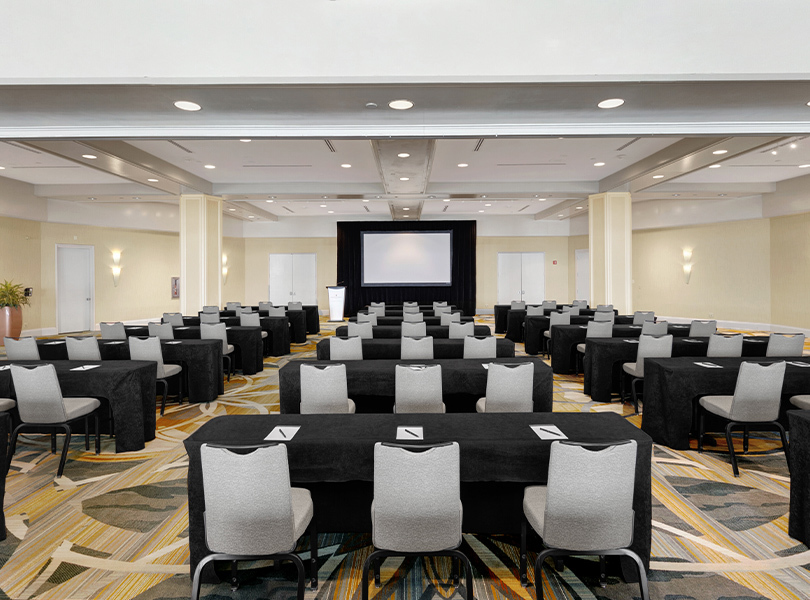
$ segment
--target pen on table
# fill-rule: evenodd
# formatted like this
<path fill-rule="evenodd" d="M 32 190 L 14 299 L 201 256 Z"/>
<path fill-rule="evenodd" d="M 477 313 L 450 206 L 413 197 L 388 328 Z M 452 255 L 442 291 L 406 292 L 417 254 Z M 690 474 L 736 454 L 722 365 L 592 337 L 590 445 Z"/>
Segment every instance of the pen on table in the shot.
<path fill-rule="evenodd" d="M 282 436 L 282 437 L 286 438 L 286 434 L 285 434 L 283 429 L 280 428 L 279 431 Z"/>
<path fill-rule="evenodd" d="M 557 431 L 551 430 L 538 425 L 537 429 L 545 433 L 553 435 L 561 435 Z"/>
<path fill-rule="evenodd" d="M 404 429 L 405 432 L 413 436 L 418 438 L 419 437 L 418 434 L 415 433 L 411 431 L 406 428 L 407 429 Z"/>

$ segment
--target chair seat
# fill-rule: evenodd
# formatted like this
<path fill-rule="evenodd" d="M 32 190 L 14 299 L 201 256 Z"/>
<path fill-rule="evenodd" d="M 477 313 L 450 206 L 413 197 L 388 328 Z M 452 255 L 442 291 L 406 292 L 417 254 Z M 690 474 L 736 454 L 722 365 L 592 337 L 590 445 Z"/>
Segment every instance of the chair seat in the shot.
<path fill-rule="evenodd" d="M 298 540 L 305 532 L 313 517 L 314 511 L 313 504 L 310 491 L 308 489 L 292 487 L 290 488 L 294 526 L 294 538 Z"/>
<path fill-rule="evenodd" d="M 16 402 L 14 400 L 7 398 L 0 398 L 0 412 L 6 412 L 12 409 L 16 406 Z"/>
<path fill-rule="evenodd" d="M 523 510 L 528 522 L 535 531 L 543 538 L 544 533 L 544 529 L 545 509 L 547 497 L 547 486 L 528 486 L 524 491 Z"/>
<path fill-rule="evenodd" d="M 550 330 L 546 330 L 545 332 L 544 330 L 544 337 L 551 339 L 551 334 Z"/>
<path fill-rule="evenodd" d="M 631 362 L 629 363 L 625 363 L 622 365 L 623 371 L 635 377 L 640 378 L 644 376 L 639 372 L 637 362 Z"/>
<path fill-rule="evenodd" d="M 577 351 L 584 354 L 586 351 L 586 343 L 581 343 L 576 346 Z"/>
<path fill-rule="evenodd" d="M 164 364 L 164 374 L 166 378 L 173 376 L 181 372 L 183 368 L 179 365 L 169 364 Z"/>
<path fill-rule="evenodd" d="M 790 402 L 795 406 L 801 409 L 810 410 L 810 395 L 798 395 L 790 397 Z"/>
<path fill-rule="evenodd" d="M 224 354 L 227 355 L 231 354 L 234 350 L 234 346 L 229 344 L 227 346 L 226 352 L 225 350 Z"/>
<path fill-rule="evenodd" d="M 66 420 L 68 421 L 91 413 L 99 407 L 101 403 L 98 399 L 85 397 L 64 397 L 63 399 L 66 416 Z"/>
<path fill-rule="evenodd" d="M 727 395 L 729 396 L 704 396 L 700 398 L 699 402 L 707 411 L 730 420 L 731 409 L 733 401 L 733 396 Z"/>
<path fill-rule="evenodd" d="M 263 338 L 267 338 L 268 336 L 268 332 L 264 331 L 262 331 L 261 336 Z"/>

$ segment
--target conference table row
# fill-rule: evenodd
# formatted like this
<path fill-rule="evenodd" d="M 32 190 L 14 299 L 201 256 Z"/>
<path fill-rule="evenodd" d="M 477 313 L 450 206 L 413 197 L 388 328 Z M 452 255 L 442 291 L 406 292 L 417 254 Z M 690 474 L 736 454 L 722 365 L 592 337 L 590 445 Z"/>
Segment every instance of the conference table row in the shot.
<path fill-rule="evenodd" d="M 495 333 L 509 333 L 510 327 L 510 316 L 511 314 L 512 332 L 514 336 L 516 324 L 520 326 L 527 315 L 527 309 L 512 309 L 510 305 L 494 305 Z M 561 311 L 563 307 L 569 307 L 572 305 L 564 304 L 560 304 L 554 309 L 544 309 L 544 316 L 548 316 L 552 312 L 557 312 Z M 579 316 L 593 316 L 597 310 L 589 308 L 580 308 Z M 522 340 L 512 340 L 516 342 Z M 615 315 L 618 311 L 614 310 Z M 527 306 L 536 306 L 530 304 Z"/>
<path fill-rule="evenodd" d="M 384 316 L 397 316 L 402 317 L 404 313 L 404 307 L 400 304 L 386 304 L 384 307 L 385 311 Z M 425 305 L 418 305 L 418 311 L 427 317 L 437 316 L 432 304 Z M 444 308 L 450 308 L 451 312 L 461 312 L 456 305 L 449 305 Z M 362 312 L 369 312 L 373 307 L 367 305 L 362 310 Z"/>
<path fill-rule="evenodd" d="M 547 316 L 524 316 L 519 322 L 521 332 L 521 339 L 525 344 L 525 353 L 534 355 L 538 354 L 542 351 L 545 337 L 544 333 L 550 329 L 550 318 Z M 593 317 L 581 315 L 574 315 L 570 317 L 570 326 L 582 326 L 586 329 L 589 322 L 593 321 Z M 614 325 L 633 325 L 633 316 L 619 315 L 614 315 Z M 517 338 L 517 333 L 512 336 Z M 512 325 L 514 330 L 515 325 L 514 322 Z M 640 325 L 636 327 L 640 330 Z"/>
<path fill-rule="evenodd" d="M 293 313 L 298 312 L 298 316 L 292 314 L 292 321 L 290 316 L 276 317 L 260 316 L 260 326 L 262 330 L 268 333 L 268 342 L 269 354 L 273 356 L 280 356 L 290 353 L 290 343 L 301 343 L 306 342 L 306 330 L 304 324 L 303 311 L 288 311 Z M 230 328 L 241 326 L 241 320 L 239 316 L 220 316 L 220 321 Z M 183 316 L 183 322 L 185 327 L 200 327 L 200 316 Z M 292 326 L 294 322 L 298 322 L 296 328 Z M 234 311 L 221 311 L 230 313 Z"/>
<path fill-rule="evenodd" d="M 291 310 L 285 307 L 285 313 L 290 321 L 290 327 L 294 343 L 303 343 L 295 340 L 300 339 L 302 333 L 304 337 L 304 341 L 306 341 L 306 335 L 316 335 L 320 333 L 319 307 L 316 305 L 303 305 L 301 310 L 295 309 Z M 221 317 L 237 317 L 240 315 L 234 310 L 226 310 L 219 311 Z M 244 307 L 249 308 L 263 317 L 269 316 L 268 310 L 260 310 L 258 306 Z"/>
<path fill-rule="evenodd" d="M 377 316 L 376 318 L 377 326 L 401 326 L 404 321 L 404 315 L 392 316 L 385 315 L 387 316 Z M 424 316 L 422 321 L 428 326 L 441 326 L 441 316 Z M 460 316 L 458 322 L 462 323 L 473 322 L 475 317 L 468 316 Z M 349 322 L 358 322 L 358 317 L 354 316 L 349 318 Z"/>
<path fill-rule="evenodd" d="M 401 358 L 401 338 L 361 339 L 362 351 L 364 360 L 397 359 Z M 433 339 L 433 351 L 435 359 L 452 358 L 464 358 L 464 339 Z M 496 358 L 515 357 L 515 343 L 509 340 L 496 338 Z M 316 346 L 316 356 L 318 360 L 330 360 L 331 356 L 330 343 L 330 337 L 318 342 Z"/>
<path fill-rule="evenodd" d="M 401 338 L 402 325 L 377 325 L 372 328 L 374 339 L 392 339 Z M 449 326 L 435 325 L 426 325 L 426 336 L 430 336 L 436 339 L 449 339 Z M 485 325 L 474 325 L 474 336 L 481 337 L 491 336 L 491 331 L 489 327 Z M 339 337 L 349 337 L 349 329 L 346 325 L 337 327 L 335 335 Z"/>

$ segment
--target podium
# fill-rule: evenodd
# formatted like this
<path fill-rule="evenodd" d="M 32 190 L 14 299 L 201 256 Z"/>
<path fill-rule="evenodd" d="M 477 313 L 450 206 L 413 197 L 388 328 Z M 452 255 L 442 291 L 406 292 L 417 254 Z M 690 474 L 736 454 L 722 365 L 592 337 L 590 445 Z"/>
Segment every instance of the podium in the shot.
<path fill-rule="evenodd" d="M 345 299 L 345 286 L 327 286 L 329 305 L 329 322 L 343 322 Z"/>

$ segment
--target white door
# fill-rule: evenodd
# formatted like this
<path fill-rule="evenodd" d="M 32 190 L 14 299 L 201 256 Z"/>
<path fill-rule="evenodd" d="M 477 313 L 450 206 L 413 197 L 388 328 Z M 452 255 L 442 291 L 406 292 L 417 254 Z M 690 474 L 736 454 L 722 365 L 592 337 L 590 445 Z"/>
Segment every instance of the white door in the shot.
<path fill-rule="evenodd" d="M 498 293 L 497 291 L 498 304 L 504 304 L 508 305 L 512 300 L 520 300 L 522 296 L 521 277 L 522 279 L 521 258 L 521 253 L 498 253 L 498 266 L 497 277 Z"/>
<path fill-rule="evenodd" d="M 276 306 L 285 306 L 292 301 L 293 285 L 293 267 L 292 254 L 269 254 L 269 269 L 268 300 Z"/>
<path fill-rule="evenodd" d="M 301 302 L 306 305 L 313 305 L 317 304 L 317 255 L 313 253 L 292 254 L 292 293 L 292 301 Z"/>
<path fill-rule="evenodd" d="M 521 268 L 522 292 L 521 300 L 531 304 L 540 304 L 545 298 L 545 254 L 541 252 L 537 253 L 522 253 L 522 264 Z"/>
<path fill-rule="evenodd" d="M 590 283 L 589 260 L 589 249 L 577 249 L 575 252 L 575 263 L 576 299 L 583 300 L 590 300 Z"/>
<path fill-rule="evenodd" d="M 89 331 L 93 329 L 94 317 L 94 246 L 56 245 L 56 285 L 57 307 L 57 333 Z"/>

